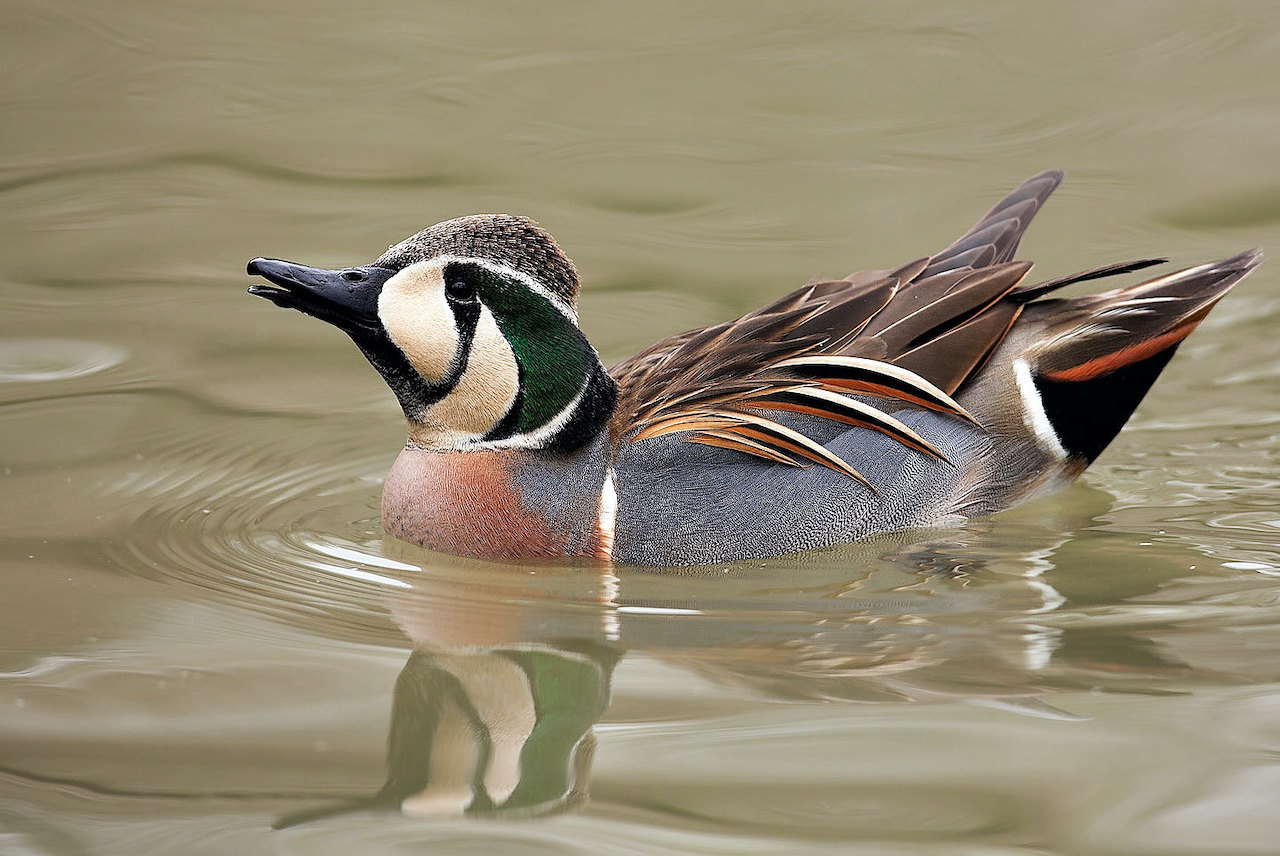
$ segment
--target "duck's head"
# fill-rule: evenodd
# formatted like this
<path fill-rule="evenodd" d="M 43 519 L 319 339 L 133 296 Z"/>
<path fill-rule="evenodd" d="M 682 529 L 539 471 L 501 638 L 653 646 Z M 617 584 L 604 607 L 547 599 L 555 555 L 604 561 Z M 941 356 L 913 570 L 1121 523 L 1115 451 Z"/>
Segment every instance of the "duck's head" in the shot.
<path fill-rule="evenodd" d="M 577 325 L 575 305 L 579 284 L 575 268 L 548 233 L 526 218 L 507 215 L 477 215 L 439 223 L 393 246 L 372 263 L 334 271 L 272 259 L 257 258 L 248 263 L 248 272 L 265 278 L 273 285 L 253 285 L 248 292 L 333 324 L 350 337 L 393 389 L 408 420 L 411 445 L 440 450 L 511 447 L 571 451 L 601 432 L 612 412 L 617 389 Z"/>

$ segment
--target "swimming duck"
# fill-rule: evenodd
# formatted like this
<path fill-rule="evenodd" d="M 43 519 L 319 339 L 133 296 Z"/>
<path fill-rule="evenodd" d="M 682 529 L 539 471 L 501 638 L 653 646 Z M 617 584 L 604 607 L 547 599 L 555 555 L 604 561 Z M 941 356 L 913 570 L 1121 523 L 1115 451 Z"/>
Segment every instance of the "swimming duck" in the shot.
<path fill-rule="evenodd" d="M 810 283 L 734 321 L 671 336 L 607 370 L 577 324 L 578 272 L 550 235 L 528 218 L 503 214 L 470 216 L 438 223 L 394 245 L 370 264 L 333 271 L 259 257 L 247 269 L 272 284 L 250 286 L 250 293 L 333 324 L 348 335 L 395 392 L 408 423 L 408 440 L 383 485 L 382 520 L 387 534 L 440 551 L 489 559 L 586 556 L 630 564 L 674 566 L 770 557 L 914 526 L 938 526 L 1007 508 L 1076 478 L 1114 438 L 1184 339 L 1227 291 L 1261 261 L 1257 250 L 1103 293 L 1080 297 L 1040 299 L 1063 286 L 1139 270 L 1165 261 L 1153 258 L 1115 264 L 1035 284 L 1025 283 L 1032 263 L 1014 260 L 1020 237 L 1064 175 L 1052 170 L 1025 181 L 949 248 L 894 268 Z"/>

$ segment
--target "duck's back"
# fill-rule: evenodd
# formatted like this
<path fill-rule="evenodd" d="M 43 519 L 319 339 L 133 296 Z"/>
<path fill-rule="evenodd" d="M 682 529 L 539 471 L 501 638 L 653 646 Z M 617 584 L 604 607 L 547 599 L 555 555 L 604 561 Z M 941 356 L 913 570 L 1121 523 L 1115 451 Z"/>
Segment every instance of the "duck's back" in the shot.
<path fill-rule="evenodd" d="M 1170 274 L 1139 285 L 1082 298 L 1038 300 L 1064 285 L 1138 270 L 1161 260 L 1130 261 L 1036 285 L 1022 284 L 1031 264 L 1012 261 L 1029 220 L 1061 180 L 1061 173 L 1046 173 L 1024 183 L 946 251 L 890 271 L 865 272 L 839 281 L 814 283 L 734 322 L 669 338 L 611 370 L 621 389 L 614 422 L 616 515 L 612 558 L 629 564 L 684 565 L 769 556 L 852 540 L 881 532 L 995 512 L 1078 476 L 1120 430 L 1180 343 L 1221 297 L 1260 260 L 1256 252 Z"/>

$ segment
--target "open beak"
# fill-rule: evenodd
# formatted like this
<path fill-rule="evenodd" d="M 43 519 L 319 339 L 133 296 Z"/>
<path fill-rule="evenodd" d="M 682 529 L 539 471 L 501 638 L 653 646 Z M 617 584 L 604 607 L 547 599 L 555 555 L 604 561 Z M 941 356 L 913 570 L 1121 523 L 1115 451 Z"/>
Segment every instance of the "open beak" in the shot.
<path fill-rule="evenodd" d="M 376 334 L 382 327 L 377 313 L 378 297 L 384 284 L 396 271 L 376 266 L 353 267 L 341 270 L 320 269 L 276 259 L 255 258 L 247 264 L 247 273 L 263 277 L 272 285 L 255 284 L 248 288 L 249 293 L 269 300 L 278 306 L 297 310 L 334 325 L 350 334 Z"/>

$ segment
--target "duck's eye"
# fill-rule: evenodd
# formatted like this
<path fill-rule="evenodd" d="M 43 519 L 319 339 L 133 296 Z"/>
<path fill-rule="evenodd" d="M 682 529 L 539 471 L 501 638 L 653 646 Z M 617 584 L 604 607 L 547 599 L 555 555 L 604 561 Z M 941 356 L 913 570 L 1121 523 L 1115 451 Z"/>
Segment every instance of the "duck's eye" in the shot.
<path fill-rule="evenodd" d="M 476 300 L 477 294 L 475 285 L 466 279 L 456 275 L 446 278 L 445 284 L 445 292 L 448 299 L 457 302 L 470 302 Z"/>

